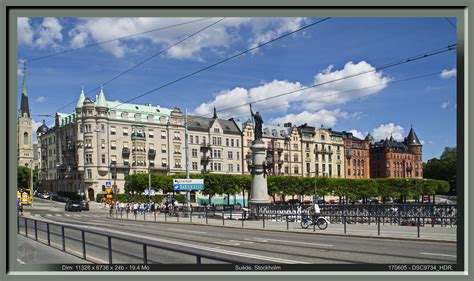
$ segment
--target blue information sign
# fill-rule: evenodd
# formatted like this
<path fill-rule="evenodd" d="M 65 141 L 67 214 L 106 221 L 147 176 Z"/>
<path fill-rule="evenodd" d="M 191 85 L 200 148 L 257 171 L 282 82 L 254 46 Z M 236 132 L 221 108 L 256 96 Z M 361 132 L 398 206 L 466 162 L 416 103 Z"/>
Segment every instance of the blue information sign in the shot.
<path fill-rule="evenodd" d="M 175 191 L 180 191 L 199 190 L 204 190 L 204 180 L 202 179 L 174 179 L 173 182 L 173 187 Z"/>

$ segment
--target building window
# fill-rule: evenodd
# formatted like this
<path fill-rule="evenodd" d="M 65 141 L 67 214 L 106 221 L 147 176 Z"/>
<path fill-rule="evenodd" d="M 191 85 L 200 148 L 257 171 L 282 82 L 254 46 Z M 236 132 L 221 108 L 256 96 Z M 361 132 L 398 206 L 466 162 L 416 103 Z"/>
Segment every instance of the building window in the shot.
<path fill-rule="evenodd" d="M 293 158 L 294 162 L 298 162 L 298 156 L 296 153 L 294 156 L 294 160 Z"/>
<path fill-rule="evenodd" d="M 28 134 L 26 131 L 23 135 L 23 143 L 24 145 L 28 145 Z"/>
<path fill-rule="evenodd" d="M 299 174 L 299 171 L 298 166 L 295 166 L 294 168 L 294 172 L 295 174 Z"/>
<path fill-rule="evenodd" d="M 106 162 L 106 155 L 104 154 L 102 154 L 101 157 L 102 164 L 105 164 Z"/>
<path fill-rule="evenodd" d="M 233 172 L 233 164 L 228 164 L 228 170 L 229 172 Z"/>
<path fill-rule="evenodd" d="M 199 144 L 199 136 L 195 136 L 195 140 L 196 144 Z"/>
<path fill-rule="evenodd" d="M 236 159 L 239 160 L 240 160 L 240 153 L 238 150 L 236 153 Z"/>
<path fill-rule="evenodd" d="M 117 160 L 117 156 L 116 155 L 112 155 L 111 158 L 111 163 L 115 163 L 116 165 Z M 125 166 L 125 161 L 127 160 L 124 160 L 124 164 Z"/>
<path fill-rule="evenodd" d="M 166 144 L 162 144 L 161 147 L 161 151 L 162 153 L 166 153 Z"/>
<path fill-rule="evenodd" d="M 289 169 L 286 165 L 284 168 L 284 172 L 285 174 L 289 174 Z"/>
<path fill-rule="evenodd" d="M 192 144 L 193 144 L 193 135 L 190 135 L 189 138 L 189 143 Z"/>
<path fill-rule="evenodd" d="M 220 133 L 220 129 L 218 128 L 214 128 L 214 133 Z"/>
<path fill-rule="evenodd" d="M 110 130 L 111 134 L 112 135 L 116 135 L 116 127 L 115 126 L 111 126 Z"/>
<path fill-rule="evenodd" d="M 352 175 L 351 174 L 351 169 L 348 169 L 348 176 Z"/>
<path fill-rule="evenodd" d="M 228 151 L 228 159 L 233 159 L 233 152 L 232 151 Z"/>
<path fill-rule="evenodd" d="M 194 170 L 198 170 L 198 163 L 196 162 L 192 162 L 192 169 Z"/>
<path fill-rule="evenodd" d="M 166 131 L 162 130 L 161 133 L 161 139 L 166 139 Z"/>
<path fill-rule="evenodd" d="M 230 139 L 226 138 L 226 146 L 229 146 L 229 140 Z"/>
<path fill-rule="evenodd" d="M 337 165 L 337 176 L 340 177 L 341 175 L 341 166 L 339 165 Z"/>
<path fill-rule="evenodd" d="M 123 127 L 123 136 L 128 136 L 128 127 Z"/>
<path fill-rule="evenodd" d="M 88 179 L 92 179 L 92 169 L 87 169 L 87 177 Z"/>
<path fill-rule="evenodd" d="M 88 148 L 92 148 L 92 140 L 91 138 L 87 138 L 86 140 L 85 138 L 85 147 Z"/>
<path fill-rule="evenodd" d="M 86 154 L 85 163 L 88 164 L 92 164 L 92 154 L 88 153 Z"/>
<path fill-rule="evenodd" d="M 329 173 L 330 178 L 332 175 L 332 166 L 333 165 L 329 164 L 329 169 L 328 167 Z"/>
<path fill-rule="evenodd" d="M 154 130 L 153 129 L 149 129 L 149 138 L 154 138 Z"/>
<path fill-rule="evenodd" d="M 101 148 L 104 149 L 105 149 L 105 139 L 101 139 Z"/>
<path fill-rule="evenodd" d="M 197 149 L 193 148 L 192 151 L 192 157 L 196 158 L 197 156 L 198 158 L 198 154 Z"/>
<path fill-rule="evenodd" d="M 111 142 L 111 149 L 114 150 L 116 149 L 116 141 L 114 140 L 112 141 Z"/>
<path fill-rule="evenodd" d="M 236 166 L 237 169 L 237 172 L 240 172 L 240 164 L 237 164 L 237 168 Z"/>
<path fill-rule="evenodd" d="M 161 160 L 162 164 L 162 167 L 167 167 L 167 159 L 166 158 L 162 158 L 162 162 Z"/>
<path fill-rule="evenodd" d="M 180 133 L 181 132 L 175 131 L 174 134 L 174 140 L 181 140 Z"/>

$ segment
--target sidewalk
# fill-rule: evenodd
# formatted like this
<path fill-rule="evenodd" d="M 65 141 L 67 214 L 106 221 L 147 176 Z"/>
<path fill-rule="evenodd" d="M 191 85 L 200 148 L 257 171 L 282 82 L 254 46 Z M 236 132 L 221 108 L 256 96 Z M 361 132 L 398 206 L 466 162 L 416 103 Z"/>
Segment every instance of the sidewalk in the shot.
<path fill-rule="evenodd" d="M 50 247 L 25 236 L 17 234 L 17 262 L 21 264 L 90 264 L 90 262 L 80 258 L 67 253 L 65 253 L 58 249 Z"/>
<path fill-rule="evenodd" d="M 156 216 L 156 224 L 161 222 L 200 225 L 205 225 L 219 227 L 242 228 L 246 229 L 289 232 L 294 233 L 301 233 L 325 235 L 337 235 L 355 237 L 375 237 L 389 239 L 416 240 L 443 242 L 456 242 L 457 227 L 443 227 L 438 225 L 419 227 L 420 235 L 418 239 L 418 228 L 415 226 L 405 226 L 391 225 L 388 223 L 380 224 L 380 235 L 378 235 L 378 225 L 374 224 L 347 224 L 345 233 L 343 224 L 330 224 L 326 230 L 320 230 L 316 227 L 307 229 L 302 229 L 299 222 L 273 221 L 264 220 L 252 221 L 249 220 L 243 221 L 235 219 L 223 219 L 208 218 L 206 223 L 206 218 L 193 215 L 192 219 L 189 217 L 169 217 L 162 214 Z M 142 215 L 138 214 L 136 219 L 138 221 L 155 222 L 155 217 L 152 212 L 151 214 Z M 121 217 L 119 212 L 117 218 L 115 218 L 115 212 L 113 219 L 120 219 L 127 220 L 126 212 L 123 212 Z M 129 213 L 128 220 L 135 220 L 133 213 Z"/>

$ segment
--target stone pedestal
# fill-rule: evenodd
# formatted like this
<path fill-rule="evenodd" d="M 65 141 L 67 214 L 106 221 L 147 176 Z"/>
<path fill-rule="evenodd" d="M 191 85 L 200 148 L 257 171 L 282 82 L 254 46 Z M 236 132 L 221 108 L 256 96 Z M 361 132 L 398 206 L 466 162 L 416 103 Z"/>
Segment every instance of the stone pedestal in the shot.
<path fill-rule="evenodd" d="M 266 145 L 261 141 L 254 141 L 251 146 L 252 154 L 252 172 L 251 191 L 249 203 L 249 208 L 250 206 L 252 216 L 254 216 L 258 207 L 262 205 L 267 205 L 270 203 L 268 193 L 267 182 L 267 178 L 264 172 L 264 163 L 266 159 Z"/>

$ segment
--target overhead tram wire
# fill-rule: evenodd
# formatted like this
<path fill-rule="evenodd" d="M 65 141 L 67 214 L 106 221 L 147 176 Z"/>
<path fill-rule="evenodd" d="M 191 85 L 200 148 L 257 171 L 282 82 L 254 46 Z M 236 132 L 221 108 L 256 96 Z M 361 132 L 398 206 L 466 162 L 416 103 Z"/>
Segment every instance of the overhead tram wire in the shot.
<path fill-rule="evenodd" d="M 115 41 L 130 38 L 136 36 L 167 29 L 176 27 L 193 23 L 210 19 L 212 19 L 212 17 L 206 17 L 208 18 L 199 19 L 172 25 L 162 27 L 142 32 L 124 36 L 95 43 L 87 45 L 80 47 L 68 49 L 63 51 L 35 58 L 28 60 L 27 59 L 28 63 L 30 63 L 42 60 L 48 58 L 76 51 L 82 49 L 96 46 Z"/>
<path fill-rule="evenodd" d="M 283 93 L 273 96 L 257 100 L 227 108 L 223 110 L 220 110 L 220 112 L 229 110 L 237 108 L 243 106 L 268 100 L 276 98 L 305 90 L 318 87 L 332 83 L 355 77 L 379 71 L 385 69 L 408 63 L 429 57 L 450 51 L 455 49 L 456 44 L 452 44 L 444 48 L 437 49 L 426 53 L 414 56 L 391 63 L 386 64 L 368 71 L 365 71 L 325 82 L 316 84 L 303 88 Z"/>
<path fill-rule="evenodd" d="M 456 25 L 452 22 L 451 21 L 449 18 L 444 18 L 455 30 L 457 28 Z"/>
<path fill-rule="evenodd" d="M 289 32 L 270 40 L 256 46 L 243 51 L 231 56 L 212 64 L 193 72 L 172 81 L 150 90 L 135 97 L 131 99 L 125 101 L 115 106 L 114 108 L 119 106 L 122 104 L 128 103 L 137 99 L 145 96 L 171 85 L 202 72 L 228 61 L 248 53 L 259 48 L 291 35 L 303 30 L 321 23 L 331 18 L 329 17 L 323 19 L 304 26 L 293 31 Z"/>
<path fill-rule="evenodd" d="M 405 82 L 424 78 L 431 76 L 438 75 L 440 74 L 439 70 L 438 72 L 427 74 L 411 77 L 399 80 L 394 81 L 370 86 L 344 91 L 323 96 L 299 101 L 291 102 L 291 104 L 307 101 L 321 99 L 326 97 L 339 95 L 346 94 L 350 92 L 359 91 L 375 87 L 379 87 L 383 85 L 393 84 Z M 107 145 L 111 143 L 111 141 L 117 141 L 122 139 L 129 138 L 128 134 L 127 136 L 125 136 L 119 137 L 113 140 L 107 141 L 104 143 Z M 188 116 L 188 123 L 190 119 L 195 119 L 200 117 L 204 117 L 209 115 L 213 113 L 203 115 L 195 116 Z M 274 108 L 283 106 L 283 104 L 279 105 L 273 106 L 270 107 L 262 108 L 259 110 Z M 102 145 L 103 144 L 97 145 L 90 147 L 92 148 L 96 148 Z M 370 95 L 369 93 L 368 95 L 358 96 L 361 97 Z M 216 111 L 218 112 L 222 112 L 226 110 L 220 110 L 222 111 Z"/>
<path fill-rule="evenodd" d="M 144 64 L 154 58 L 158 56 L 172 48 L 193 37 L 202 32 L 217 24 L 225 19 L 225 17 L 222 18 L 188 35 L 176 42 L 169 46 L 146 58 L 140 62 L 118 74 L 113 77 L 102 84 L 103 85 L 105 85 L 113 81 L 140 66 Z M 63 109 L 68 107 L 78 101 L 74 100 L 58 109 L 57 111 L 61 111 Z M 92 92 L 100 88 L 100 86 L 97 86 L 96 88 L 89 90 L 85 92 L 87 94 Z"/>
<path fill-rule="evenodd" d="M 225 19 L 225 17 L 222 18 L 196 31 L 191 34 L 186 36 L 182 39 L 167 47 L 163 49 L 149 57 L 145 58 L 145 59 L 124 71 L 118 74 L 112 78 L 108 80 L 101 84 L 105 85 L 113 81 L 123 75 L 142 65 L 147 62 L 174 47 L 204 31 L 217 24 Z M 94 91 L 100 88 L 100 86 L 99 86 L 89 91 L 86 91 L 86 94 Z"/>
<path fill-rule="evenodd" d="M 370 86 L 363 87 L 359 88 L 335 93 L 316 97 L 307 99 L 290 102 L 283 104 L 284 103 L 277 105 L 267 107 L 259 108 L 261 110 L 265 110 L 273 108 L 276 108 L 288 105 L 292 105 L 295 104 L 309 101 L 313 101 L 323 99 L 328 97 L 337 96 L 353 92 L 361 91 L 373 88 L 389 85 L 405 82 L 439 75 L 442 73 L 439 71 L 437 72 L 431 73 L 407 78 L 388 82 Z M 359 96 L 356 98 L 365 97 L 371 95 L 373 95 L 373 93 L 369 93 L 369 94 Z"/>

